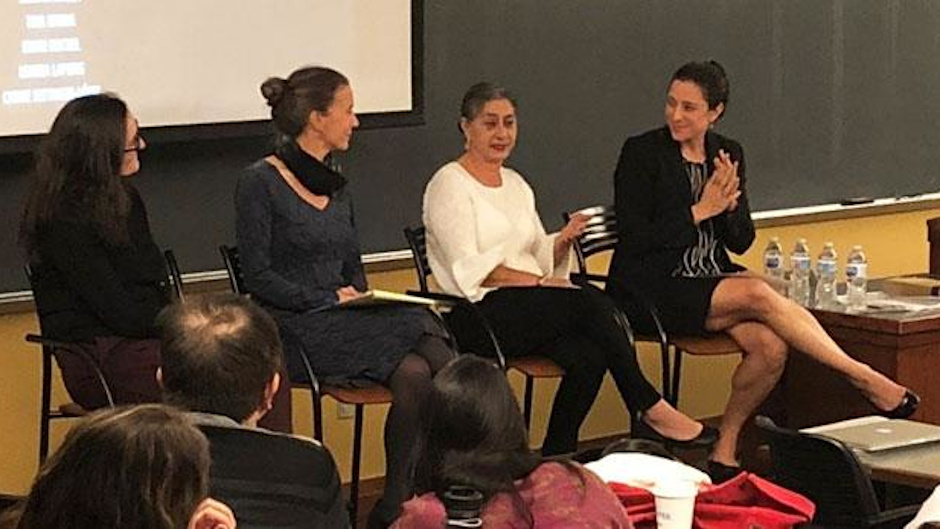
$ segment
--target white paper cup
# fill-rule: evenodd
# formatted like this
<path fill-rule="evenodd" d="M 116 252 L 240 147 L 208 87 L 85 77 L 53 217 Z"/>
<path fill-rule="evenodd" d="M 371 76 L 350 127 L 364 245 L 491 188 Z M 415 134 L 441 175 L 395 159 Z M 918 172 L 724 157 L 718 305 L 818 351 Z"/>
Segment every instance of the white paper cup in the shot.
<path fill-rule="evenodd" d="M 677 480 L 658 483 L 652 490 L 655 500 L 657 527 L 661 529 L 691 529 L 692 525 L 695 500 L 698 490 L 697 483 Z"/>

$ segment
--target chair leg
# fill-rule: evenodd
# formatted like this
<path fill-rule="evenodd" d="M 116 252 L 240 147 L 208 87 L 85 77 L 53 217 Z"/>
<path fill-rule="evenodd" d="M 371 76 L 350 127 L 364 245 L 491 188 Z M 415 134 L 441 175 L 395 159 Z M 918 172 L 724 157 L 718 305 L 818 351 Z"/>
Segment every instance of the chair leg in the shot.
<path fill-rule="evenodd" d="M 671 364 L 668 344 L 665 346 L 661 347 L 661 369 L 663 398 L 671 404 L 674 404 L 673 398 L 671 378 Z"/>
<path fill-rule="evenodd" d="M 671 403 L 674 407 L 678 407 L 679 395 L 680 389 L 681 371 L 683 351 L 678 348 L 674 348 L 674 358 L 671 379 L 672 388 L 670 392 L 672 401 Z"/>
<path fill-rule="evenodd" d="M 533 383 L 533 377 L 526 375 L 525 380 L 524 405 L 524 418 L 527 429 L 531 432 L 532 405 L 534 384 Z"/>
<path fill-rule="evenodd" d="M 359 491 L 360 469 L 363 422 L 363 414 L 364 406 L 361 404 L 355 404 L 354 429 L 353 454 L 351 483 L 350 490 L 350 521 L 355 526 L 357 521 L 359 498 Z"/>
<path fill-rule="evenodd" d="M 314 438 L 322 444 L 323 442 L 322 407 L 322 401 L 321 397 L 316 389 L 312 388 L 311 391 L 313 419 L 314 423 L 313 425 L 314 429 Z"/>
<path fill-rule="evenodd" d="M 42 373 L 42 386 L 40 418 L 39 462 L 41 466 L 47 458 L 49 446 L 50 414 L 51 398 L 51 353 L 44 346 L 43 350 Z"/>

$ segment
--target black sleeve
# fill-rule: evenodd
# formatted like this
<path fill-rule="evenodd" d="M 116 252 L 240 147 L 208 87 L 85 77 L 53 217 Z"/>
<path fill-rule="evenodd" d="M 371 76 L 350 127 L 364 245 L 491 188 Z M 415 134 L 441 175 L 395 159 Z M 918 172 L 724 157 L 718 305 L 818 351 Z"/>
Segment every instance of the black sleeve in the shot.
<path fill-rule="evenodd" d="M 146 338 L 155 335 L 154 323 L 156 316 L 164 306 L 159 299 L 137 296 L 126 287 L 124 274 L 114 266 L 107 247 L 89 226 L 70 223 L 57 223 L 48 227 L 43 236 L 43 259 L 60 273 L 68 286 L 90 309 L 100 321 L 117 335 L 130 338 Z"/>
<path fill-rule="evenodd" d="M 738 200 L 738 207 L 733 211 L 723 213 L 717 220 L 718 235 L 728 249 L 736 254 L 740 255 L 747 251 L 755 239 L 755 230 L 749 206 L 746 188 L 746 167 L 742 146 L 733 142 L 728 146 L 733 160 L 739 161 L 738 172 L 741 194 Z"/>
<path fill-rule="evenodd" d="M 669 205 L 676 203 L 675 197 L 661 196 L 670 188 L 658 181 L 661 177 L 658 161 L 651 154 L 658 151 L 648 145 L 641 145 L 641 138 L 630 138 L 624 143 L 615 173 L 615 207 L 620 235 L 636 253 L 652 249 L 684 247 L 695 241 L 696 231 L 690 208 L 680 207 L 674 208 Z"/>
<path fill-rule="evenodd" d="M 279 308 L 297 311 L 301 311 L 334 303 L 337 299 L 335 291 L 297 284 L 286 279 L 272 268 L 272 220 L 274 203 L 262 179 L 266 176 L 250 170 L 242 175 L 237 184 L 235 201 L 236 215 L 236 238 L 242 272 L 248 291 L 258 298 Z"/>

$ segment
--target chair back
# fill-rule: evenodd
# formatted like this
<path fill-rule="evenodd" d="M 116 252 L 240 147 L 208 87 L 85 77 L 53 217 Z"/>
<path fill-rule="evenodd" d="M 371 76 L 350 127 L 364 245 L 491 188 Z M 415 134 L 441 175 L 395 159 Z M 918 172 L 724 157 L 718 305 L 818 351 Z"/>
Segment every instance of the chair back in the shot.
<path fill-rule="evenodd" d="M 412 255 L 421 292 L 428 292 L 428 278 L 432 272 L 428 262 L 427 253 L 427 247 L 426 230 L 424 226 L 419 225 L 414 227 L 406 227 L 403 231 L 412 253 Z"/>
<path fill-rule="evenodd" d="M 342 497 L 339 477 L 332 456 L 320 445 L 297 437 L 245 428 L 203 425 L 199 427 L 209 440 L 212 459 L 210 478 L 210 495 L 232 507 L 240 528 L 265 527 L 294 528 L 333 527 L 348 527 L 348 517 Z"/>
<path fill-rule="evenodd" d="M 586 259 L 594 254 L 614 249 L 619 241 L 618 236 L 615 209 L 611 206 L 599 205 L 563 213 L 563 219 L 567 222 L 574 214 L 582 214 L 589 217 L 584 231 L 575 241 L 573 245 L 580 273 L 587 273 Z"/>
<path fill-rule="evenodd" d="M 225 266 L 232 291 L 237 294 L 246 294 L 247 292 L 244 286 L 238 251 L 237 247 L 225 245 L 219 245 L 219 250 Z"/>
<path fill-rule="evenodd" d="M 759 415 L 755 420 L 756 425 L 765 433 L 770 444 L 773 475 L 777 483 L 805 495 L 816 504 L 817 510 L 814 522 L 823 526 L 864 527 L 868 525 L 867 520 L 878 515 L 881 510 L 871 480 L 852 451 L 839 441 L 818 435 L 808 434 L 776 426 L 771 419 Z"/>
<path fill-rule="evenodd" d="M 167 273 L 176 298 L 179 302 L 184 300 L 184 295 L 182 285 L 181 273 L 174 253 L 171 248 L 164 251 L 164 259 Z"/>

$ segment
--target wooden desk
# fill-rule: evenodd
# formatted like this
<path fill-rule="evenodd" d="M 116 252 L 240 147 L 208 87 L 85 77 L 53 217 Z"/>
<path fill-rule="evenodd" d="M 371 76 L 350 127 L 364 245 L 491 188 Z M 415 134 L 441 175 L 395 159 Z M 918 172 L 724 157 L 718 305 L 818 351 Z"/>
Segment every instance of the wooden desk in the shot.
<path fill-rule="evenodd" d="M 813 310 L 813 313 L 830 335 L 846 352 L 918 393 L 922 399 L 921 406 L 911 419 L 940 424 L 940 310 L 927 313 L 853 314 L 843 311 Z M 840 375 L 797 352 L 791 352 L 780 388 L 782 423 L 792 428 L 801 428 L 874 413 L 875 411 L 865 398 Z"/>

